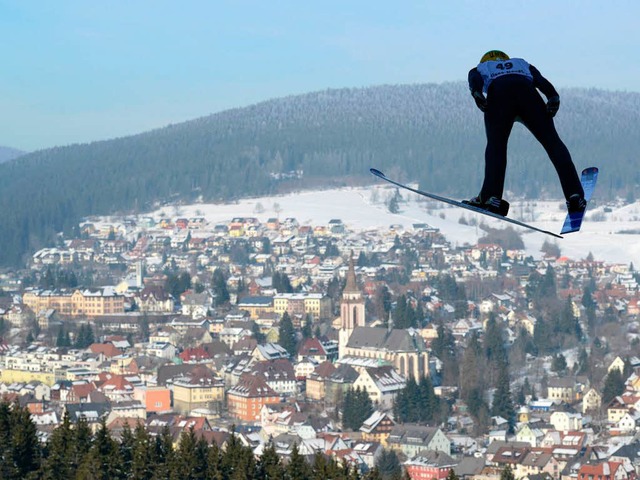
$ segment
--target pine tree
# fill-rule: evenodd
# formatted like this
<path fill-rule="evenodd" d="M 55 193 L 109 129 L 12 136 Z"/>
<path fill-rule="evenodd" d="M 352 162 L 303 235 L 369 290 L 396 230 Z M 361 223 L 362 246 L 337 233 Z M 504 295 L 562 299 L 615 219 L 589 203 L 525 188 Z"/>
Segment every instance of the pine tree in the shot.
<path fill-rule="evenodd" d="M 54 429 L 47 444 L 47 455 L 42 464 L 42 476 L 43 480 L 71 479 L 75 477 L 75 461 L 73 451 L 75 442 L 68 412 L 65 411 L 60 425 Z"/>
<path fill-rule="evenodd" d="M 255 461 L 253 453 L 251 449 L 243 446 L 234 431 L 234 426 L 232 433 L 227 442 L 227 446 L 225 452 L 222 457 L 222 470 L 226 478 L 237 479 L 245 478 L 249 479 L 253 478 L 255 470 Z"/>
<path fill-rule="evenodd" d="M 214 304 L 218 306 L 226 304 L 230 299 L 230 297 L 226 283 L 226 279 L 223 272 L 219 267 L 213 272 L 212 283 L 212 287 L 214 298 Z"/>
<path fill-rule="evenodd" d="M 91 448 L 93 439 L 93 435 L 86 419 L 83 417 L 77 421 L 72 430 L 73 435 L 73 439 L 72 443 L 73 447 L 72 452 L 72 470 L 76 471 L 87 456 Z"/>
<path fill-rule="evenodd" d="M 84 324 L 81 324 L 78 330 L 75 343 L 74 342 L 74 347 L 79 349 L 84 348 L 85 338 L 85 329 Z"/>
<path fill-rule="evenodd" d="M 142 423 L 138 422 L 134 431 L 134 444 L 132 454 L 130 480 L 152 480 L 154 477 L 154 473 L 157 469 L 157 459 L 154 454 L 154 444 L 149 434 Z"/>
<path fill-rule="evenodd" d="M 120 452 L 120 456 L 122 463 L 122 467 L 124 472 L 130 472 L 132 469 L 133 458 L 133 454 L 135 443 L 135 439 L 132 431 L 128 423 L 129 422 L 125 422 L 122 429 L 119 448 Z"/>
<path fill-rule="evenodd" d="M 307 314 L 305 318 L 304 324 L 301 332 L 304 339 L 307 339 L 312 337 L 313 333 L 313 319 L 311 315 Z"/>
<path fill-rule="evenodd" d="M 66 346 L 65 343 L 65 337 L 64 326 L 60 325 L 57 336 L 56 345 L 58 347 L 62 347 Z"/>
<path fill-rule="evenodd" d="M 551 370 L 557 373 L 564 373 L 567 368 L 567 364 L 565 356 L 561 353 L 559 353 L 554 356 L 552 361 Z"/>
<path fill-rule="evenodd" d="M 348 429 L 352 423 L 352 418 L 354 414 L 355 402 L 355 396 L 354 391 L 350 386 L 344 394 L 342 401 L 342 406 L 341 410 L 342 414 L 342 423 L 344 429 Z"/>
<path fill-rule="evenodd" d="M 173 465 L 175 454 L 173 447 L 173 442 L 169 428 L 166 424 L 160 433 L 162 434 L 156 436 L 153 448 L 153 455 L 154 461 L 157 466 L 155 474 L 155 477 L 159 479 L 165 479 L 170 478 L 171 469 Z"/>
<path fill-rule="evenodd" d="M 208 466 L 207 473 L 207 480 L 222 480 L 224 479 L 222 463 L 222 454 L 218 445 L 214 442 L 208 450 L 208 457 L 207 462 Z"/>
<path fill-rule="evenodd" d="M 419 421 L 429 423 L 435 420 L 440 420 L 440 398 L 435 394 L 435 390 L 431 378 L 427 376 L 423 376 L 418 384 L 419 396 L 419 402 L 418 413 Z"/>
<path fill-rule="evenodd" d="M 487 321 L 483 344 L 486 358 L 491 364 L 496 365 L 505 362 L 507 358 L 506 354 L 506 350 L 504 345 L 503 330 L 497 322 L 494 315 L 492 314 Z"/>
<path fill-rule="evenodd" d="M 197 463 L 196 448 L 197 440 L 193 426 L 189 430 L 181 432 L 179 444 L 171 470 L 171 478 L 176 480 L 184 478 L 188 478 L 196 480 L 200 480 L 204 478 L 204 473 Z"/>
<path fill-rule="evenodd" d="M 383 479 L 398 478 L 401 474 L 401 464 L 397 454 L 394 450 L 383 449 L 375 464 L 376 468 Z"/>
<path fill-rule="evenodd" d="M 41 449 L 39 440 L 38 440 L 36 427 L 32 420 L 29 412 L 26 407 L 20 407 L 17 403 L 12 406 L 9 418 L 10 425 L 9 444 L 8 450 L 10 462 L 8 479 L 24 479 L 39 468 L 41 459 Z"/>
<path fill-rule="evenodd" d="M 343 401 L 343 406 L 342 410 L 343 414 L 342 421 L 344 428 L 356 431 L 361 427 L 364 422 L 373 412 L 373 405 L 367 392 L 359 387 L 354 390 L 350 387 L 345 394 Z"/>
<path fill-rule="evenodd" d="M 311 471 L 310 465 L 306 461 L 302 455 L 300 455 L 299 449 L 296 443 L 294 443 L 290 459 L 285 468 L 287 479 L 294 480 L 305 480 L 310 477 Z"/>
<path fill-rule="evenodd" d="M 279 456 L 276 451 L 273 442 L 269 441 L 258 461 L 256 473 L 257 478 L 261 478 L 268 480 L 283 479 L 285 471 Z"/>
<path fill-rule="evenodd" d="M 86 348 L 95 343 L 95 338 L 94 334 L 93 329 L 90 324 L 86 324 L 85 335 L 85 343 L 84 348 Z"/>
<path fill-rule="evenodd" d="M 602 397 L 603 404 L 607 404 L 617 396 L 621 395 L 624 391 L 625 385 L 625 381 L 623 376 L 619 369 L 614 368 L 606 376 L 603 390 Z"/>
<path fill-rule="evenodd" d="M 325 454 L 321 452 L 317 452 L 314 457 L 312 466 L 312 470 L 310 478 L 312 480 L 323 480 L 340 478 L 340 469 L 337 463 L 333 459 L 325 457 Z"/>
<path fill-rule="evenodd" d="M 91 448 L 79 468 L 78 475 L 84 478 L 94 480 L 105 480 L 120 479 L 123 472 L 120 454 L 117 442 L 111 437 L 104 418 L 103 418 L 97 431 Z"/>
<path fill-rule="evenodd" d="M 288 312 L 285 311 L 282 316 L 279 327 L 279 338 L 278 343 L 293 357 L 296 353 L 296 345 L 297 347 L 296 335 L 294 327 Z"/>
<path fill-rule="evenodd" d="M 501 472 L 500 476 L 500 480 L 515 480 L 515 476 L 510 466 L 508 464 Z"/>
<path fill-rule="evenodd" d="M 515 410 L 512 399 L 510 389 L 508 366 L 503 363 L 498 374 L 498 378 L 493 400 L 491 412 L 493 416 L 500 416 L 508 421 L 509 429 L 509 433 L 513 433 L 513 429 L 515 424 Z"/>
<path fill-rule="evenodd" d="M 460 371 L 460 395 L 462 399 L 468 402 L 471 392 L 484 385 L 485 358 L 483 354 L 483 350 L 476 333 L 472 333 L 469 338 L 463 356 Z"/>

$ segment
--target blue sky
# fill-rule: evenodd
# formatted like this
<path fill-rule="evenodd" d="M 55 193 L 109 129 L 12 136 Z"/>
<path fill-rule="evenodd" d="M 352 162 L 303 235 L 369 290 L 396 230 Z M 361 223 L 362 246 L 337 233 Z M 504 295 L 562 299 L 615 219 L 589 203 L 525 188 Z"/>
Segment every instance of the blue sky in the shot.
<path fill-rule="evenodd" d="M 465 80 L 468 71 L 486 50 L 497 48 L 530 61 L 560 89 L 571 86 L 640 92 L 640 36 L 638 30 L 640 3 L 635 0 L 592 1 L 588 0 L 480 0 L 364 1 L 246 0 L 174 1 L 0 0 L 0 59 L 0 145 L 29 150 L 107 139 L 133 134 L 268 99 L 330 88 L 357 87 L 385 84 L 410 84 Z"/>

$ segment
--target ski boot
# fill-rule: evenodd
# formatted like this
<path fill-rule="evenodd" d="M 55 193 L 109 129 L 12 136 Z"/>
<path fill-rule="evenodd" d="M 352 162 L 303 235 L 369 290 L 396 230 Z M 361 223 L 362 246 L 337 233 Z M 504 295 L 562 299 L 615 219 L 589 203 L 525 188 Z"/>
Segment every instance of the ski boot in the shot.
<path fill-rule="evenodd" d="M 487 201 L 483 202 L 479 195 L 469 200 L 463 200 L 461 203 L 485 210 L 497 214 L 501 216 L 507 216 L 509 209 L 509 203 L 504 200 L 498 198 L 494 196 L 490 197 Z"/>
<path fill-rule="evenodd" d="M 579 194 L 574 194 L 569 197 L 569 199 L 566 203 L 567 207 L 569 213 L 583 213 L 586 209 L 587 203 L 584 197 Z"/>

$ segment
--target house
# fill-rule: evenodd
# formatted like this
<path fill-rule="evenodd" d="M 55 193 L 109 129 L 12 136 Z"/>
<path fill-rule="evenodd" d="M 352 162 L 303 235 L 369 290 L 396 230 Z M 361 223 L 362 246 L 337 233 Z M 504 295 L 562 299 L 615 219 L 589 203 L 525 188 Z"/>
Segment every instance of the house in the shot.
<path fill-rule="evenodd" d="M 283 347 L 276 343 L 267 343 L 263 345 L 257 345 L 253 352 L 252 352 L 251 356 L 258 361 L 267 361 L 281 359 L 285 359 L 289 358 L 289 354 Z"/>
<path fill-rule="evenodd" d="M 330 361 L 325 361 L 318 365 L 311 374 L 307 375 L 305 393 L 307 398 L 320 401 L 325 399 L 325 380 L 337 369 Z"/>
<path fill-rule="evenodd" d="M 199 363 L 208 361 L 212 358 L 205 349 L 201 347 L 194 348 L 187 348 L 177 356 L 185 363 Z"/>
<path fill-rule="evenodd" d="M 581 413 L 573 413 L 558 411 L 551 413 L 549 422 L 551 423 L 556 430 L 560 431 L 581 430 L 583 421 Z"/>
<path fill-rule="evenodd" d="M 359 375 L 359 374 L 354 368 L 349 365 L 344 364 L 340 364 L 325 380 L 325 395 L 324 399 L 325 405 L 336 406 L 341 400 L 348 389 L 352 388 Z"/>
<path fill-rule="evenodd" d="M 366 442 L 357 442 L 353 447 L 353 452 L 357 454 L 362 460 L 368 469 L 373 469 L 375 466 L 378 459 L 382 453 L 383 447 L 380 443 L 373 441 Z"/>
<path fill-rule="evenodd" d="M 256 362 L 252 367 L 251 375 L 262 376 L 269 387 L 279 394 L 285 396 L 295 395 L 297 392 L 297 382 L 293 366 L 288 359 L 278 359 L 274 360 Z"/>
<path fill-rule="evenodd" d="M 533 447 L 539 446 L 545 434 L 539 429 L 534 427 L 527 423 L 522 424 L 516 433 L 516 441 L 529 443 Z"/>
<path fill-rule="evenodd" d="M 157 286 L 147 286 L 136 296 L 135 301 L 139 310 L 144 313 L 172 313 L 174 310 L 174 299 L 163 287 Z"/>
<path fill-rule="evenodd" d="M 566 403 L 571 404 L 574 400 L 574 387 L 576 384 L 576 380 L 568 377 L 562 377 L 560 378 L 551 378 L 548 382 L 548 392 L 547 396 L 549 400 L 552 400 L 554 404 Z"/>
<path fill-rule="evenodd" d="M 108 423 L 116 418 L 141 419 L 146 419 L 147 413 L 144 404 L 136 400 L 132 400 L 130 401 L 120 402 L 111 405 L 111 410 L 107 417 L 107 423 Z"/>
<path fill-rule="evenodd" d="M 173 359 L 176 355 L 177 351 L 177 347 L 170 343 L 149 343 L 146 349 L 146 353 L 151 356 L 169 360 Z"/>
<path fill-rule="evenodd" d="M 413 424 L 403 424 L 394 426 L 388 437 L 387 443 L 390 448 L 400 451 L 410 458 L 415 457 L 420 452 L 424 450 L 430 450 L 442 452 L 450 456 L 451 450 L 450 442 L 441 429 L 434 427 L 430 427 Z"/>
<path fill-rule="evenodd" d="M 319 364 L 319 363 L 312 359 L 307 358 L 302 360 L 298 361 L 293 365 L 295 373 L 296 379 L 299 381 L 306 381 L 307 377 L 311 375 Z"/>
<path fill-rule="evenodd" d="M 594 464 L 590 463 L 583 464 L 580 468 L 578 472 L 577 480 L 625 480 L 629 478 L 628 473 L 624 470 L 622 462 L 603 461 Z"/>
<path fill-rule="evenodd" d="M 319 363 L 330 359 L 327 352 L 322 344 L 319 339 L 314 337 L 315 338 L 308 338 L 303 340 L 298 348 L 297 357 L 299 361 L 305 358 L 311 358 Z"/>
<path fill-rule="evenodd" d="M 260 424 L 265 435 L 272 437 L 284 433 L 288 433 L 293 431 L 296 418 L 301 419 L 300 406 L 296 403 L 278 403 L 274 404 L 266 404 L 261 408 L 260 417 Z M 312 437 L 315 438 L 315 431 Z"/>
<path fill-rule="evenodd" d="M 266 314 L 274 312 L 274 302 L 273 297 L 267 296 L 249 296 L 241 298 L 237 305 L 238 309 L 246 311 L 249 313 L 251 319 L 255 320 Z"/>
<path fill-rule="evenodd" d="M 398 374 L 393 367 L 388 365 L 375 368 L 364 368 L 360 373 L 353 386 L 354 389 L 359 388 L 367 392 L 374 405 L 382 409 L 391 409 L 395 398 L 400 390 L 404 389 L 406 382 L 405 378 Z"/>
<path fill-rule="evenodd" d="M 628 400 L 623 396 L 617 396 L 610 401 L 607 407 L 607 419 L 610 424 L 615 424 L 627 414 L 629 410 Z"/>
<path fill-rule="evenodd" d="M 70 421 L 74 424 L 81 420 L 85 420 L 93 432 L 97 431 L 101 419 L 107 416 L 111 408 L 108 402 L 91 402 L 89 403 L 84 403 L 66 404 L 64 409 L 69 415 Z"/>
<path fill-rule="evenodd" d="M 622 463 L 626 471 L 631 473 L 635 471 L 635 479 L 640 475 L 640 440 L 635 440 L 635 441 L 619 448 L 613 452 L 609 459 L 610 461 Z"/>
<path fill-rule="evenodd" d="M 424 450 L 404 463 L 404 467 L 409 477 L 413 480 L 421 480 L 425 479 L 434 480 L 444 480 L 452 469 L 459 463 L 447 454 L 440 451 Z"/>
<path fill-rule="evenodd" d="M 560 479 L 561 464 L 552 453 L 538 448 L 529 450 L 514 469 L 514 475 L 518 478 L 530 477 L 536 475 L 547 475 L 554 479 Z"/>
<path fill-rule="evenodd" d="M 213 297 L 207 292 L 197 293 L 190 291 L 186 291 L 181 297 L 182 310 L 181 311 L 182 315 L 196 319 L 200 319 L 206 316 L 209 310 L 213 305 Z"/>
<path fill-rule="evenodd" d="M 224 401 L 224 396 L 225 386 L 223 380 L 215 375 L 211 370 L 204 365 L 198 365 L 185 375 L 174 378 L 172 384 L 174 409 L 180 413 L 189 414 L 196 409 L 204 409 L 219 412 Z"/>
<path fill-rule="evenodd" d="M 260 414 L 262 407 L 266 404 L 279 403 L 280 397 L 273 389 L 269 387 L 262 376 L 256 376 L 245 373 L 240 378 L 237 384 L 227 392 L 227 403 L 229 415 L 234 418 L 249 422 L 260 420 Z"/>
<path fill-rule="evenodd" d="M 616 356 L 614 360 L 611 363 L 608 368 L 607 373 L 612 373 L 610 372 L 614 369 L 618 369 L 621 373 L 623 372 L 625 367 L 625 363 L 623 359 L 619 356 Z"/>
<path fill-rule="evenodd" d="M 141 402 L 145 407 L 147 413 L 155 413 L 167 411 L 171 409 L 171 392 L 168 388 L 160 386 L 135 386 L 134 389 L 133 398 Z"/>
<path fill-rule="evenodd" d="M 383 447 L 387 448 L 387 440 L 393 428 L 396 424 L 388 413 L 377 410 L 376 409 L 370 417 L 365 420 L 359 430 L 362 434 L 363 441 L 380 443 Z"/>
<path fill-rule="evenodd" d="M 248 329 L 240 327 L 224 327 L 219 333 L 219 339 L 231 348 L 242 338 L 246 336 L 251 336 L 252 332 Z"/>
<path fill-rule="evenodd" d="M 99 379 L 96 383 L 98 391 L 102 392 L 110 401 L 115 403 L 120 402 L 133 400 L 134 386 L 125 375 L 121 375 L 106 373 L 99 374 Z"/>
<path fill-rule="evenodd" d="M 636 431 L 640 422 L 640 412 L 633 411 L 625 413 L 617 422 L 610 426 L 610 434 L 631 434 Z"/>
<path fill-rule="evenodd" d="M 594 388 L 590 388 L 584 395 L 582 399 L 582 413 L 584 414 L 591 411 L 595 411 L 600 409 L 602 402 L 602 398 L 599 392 Z"/>

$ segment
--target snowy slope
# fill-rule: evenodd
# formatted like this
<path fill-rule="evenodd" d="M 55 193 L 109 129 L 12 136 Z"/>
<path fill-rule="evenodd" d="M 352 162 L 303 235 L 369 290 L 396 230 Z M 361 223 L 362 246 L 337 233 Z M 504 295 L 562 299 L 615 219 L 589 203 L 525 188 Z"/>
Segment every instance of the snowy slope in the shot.
<path fill-rule="evenodd" d="M 330 219 L 339 218 L 348 226 L 354 229 L 387 228 L 391 225 L 402 225 L 408 229 L 415 223 L 426 223 L 437 228 L 455 245 L 474 244 L 484 233 L 478 226 L 461 224 L 459 219 L 464 218 L 469 223 L 484 223 L 493 228 L 503 228 L 508 225 L 501 221 L 434 201 L 424 199 L 408 192 L 401 192 L 403 200 L 398 214 L 390 214 L 384 202 L 395 192 L 395 187 L 384 185 L 376 185 L 372 187 L 300 192 L 282 196 L 245 199 L 233 204 L 201 204 L 177 207 L 173 206 L 166 207 L 153 213 L 154 217 L 203 216 L 211 222 L 223 222 L 239 216 L 252 216 L 264 221 L 271 217 L 294 217 L 303 225 L 316 225 L 327 224 Z M 607 205 L 609 212 L 605 213 L 604 207 L 594 204 L 589 212 L 580 232 L 566 235 L 564 239 L 559 239 L 515 227 L 521 233 L 528 253 L 536 258 L 540 257 L 540 248 L 544 241 L 557 242 L 562 254 L 574 259 L 584 258 L 591 252 L 596 259 L 613 263 L 640 264 L 640 203 L 623 206 Z M 512 202 L 510 216 L 550 231 L 560 231 L 565 214 L 564 202 L 559 201 Z M 636 229 L 638 234 L 627 234 L 619 232 Z"/>

